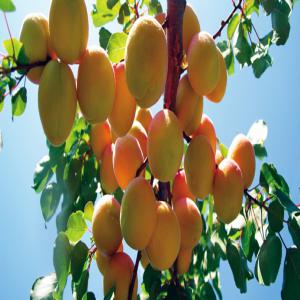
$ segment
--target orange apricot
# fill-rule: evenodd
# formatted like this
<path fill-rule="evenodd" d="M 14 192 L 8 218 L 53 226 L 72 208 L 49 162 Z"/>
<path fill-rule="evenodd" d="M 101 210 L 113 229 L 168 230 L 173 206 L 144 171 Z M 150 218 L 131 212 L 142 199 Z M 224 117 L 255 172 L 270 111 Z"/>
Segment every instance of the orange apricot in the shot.
<path fill-rule="evenodd" d="M 135 119 L 140 122 L 145 129 L 148 134 L 149 127 L 152 120 L 152 118 L 151 111 L 148 109 L 138 107 L 136 114 Z"/>
<path fill-rule="evenodd" d="M 147 157 L 147 133 L 146 131 L 140 122 L 136 121 L 134 121 L 132 126 L 128 133 L 137 139 L 137 141 L 138 141 L 144 157 Z"/>
<path fill-rule="evenodd" d="M 187 248 L 183 249 L 180 249 L 176 262 L 177 271 L 178 275 L 182 275 L 188 272 L 192 260 L 193 252 L 193 248 Z"/>
<path fill-rule="evenodd" d="M 187 184 L 186 180 L 185 173 L 184 169 L 178 171 L 173 181 L 172 192 L 172 199 L 173 203 L 178 199 L 186 197 L 191 199 L 193 200 L 197 199 L 196 198 L 191 192 Z"/>
<path fill-rule="evenodd" d="M 219 165 L 224 158 L 222 153 L 218 148 L 216 151 L 215 158 L 216 164 Z"/>

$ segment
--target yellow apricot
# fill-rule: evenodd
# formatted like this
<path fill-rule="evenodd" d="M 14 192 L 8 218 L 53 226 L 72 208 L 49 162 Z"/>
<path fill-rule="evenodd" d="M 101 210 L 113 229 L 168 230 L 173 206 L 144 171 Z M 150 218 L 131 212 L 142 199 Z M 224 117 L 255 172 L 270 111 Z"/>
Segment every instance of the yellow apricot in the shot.
<path fill-rule="evenodd" d="M 137 103 L 140 107 L 147 108 L 151 106 L 157 102 L 164 90 L 167 72 L 167 46 L 166 37 L 163 28 L 155 18 L 148 16 L 142 16 L 133 25 L 129 33 L 125 49 L 125 68 L 128 87 L 131 93 L 135 98 Z"/>
<path fill-rule="evenodd" d="M 130 130 L 129 129 L 129 134 L 136 138 L 139 143 L 141 149 L 144 157 L 147 157 L 147 133 L 146 131 L 140 122 L 136 121 L 134 121 L 134 122 Z"/>
<path fill-rule="evenodd" d="M 192 136 L 195 137 L 198 135 L 202 135 L 206 136 L 211 146 L 214 153 L 216 152 L 216 145 L 217 141 L 216 134 L 213 122 L 212 121 L 206 114 L 202 114 L 202 116 L 200 124 L 196 131 L 194 132 Z"/>
<path fill-rule="evenodd" d="M 185 128 L 185 133 L 189 136 L 191 136 L 196 130 L 198 128 L 201 121 L 203 110 L 203 98 L 202 95 L 196 105 L 194 113 L 192 118 L 188 125 Z"/>
<path fill-rule="evenodd" d="M 59 58 L 67 64 L 73 64 L 78 62 L 86 50 L 88 39 L 88 18 L 86 6 L 84 0 L 52 0 L 50 10 L 49 21 L 50 37 L 51 45 Z"/>
<path fill-rule="evenodd" d="M 200 25 L 197 16 L 195 12 L 190 4 L 186 4 L 186 5 L 183 17 L 183 26 L 182 30 L 183 48 L 186 53 L 187 51 L 191 41 L 194 35 L 200 32 Z"/>
<path fill-rule="evenodd" d="M 188 272 L 192 260 L 193 252 L 193 248 L 188 248 L 184 249 L 180 249 L 176 262 L 177 272 L 178 275 L 182 275 Z"/>
<path fill-rule="evenodd" d="M 200 32 L 193 37 L 188 49 L 187 56 L 188 66 L 187 70 L 190 83 L 195 92 L 199 95 L 206 95 L 213 91 L 216 86 L 219 79 L 220 70 L 219 63 L 218 53 L 217 48 L 213 39 L 211 35 L 206 32 Z"/>
<path fill-rule="evenodd" d="M 148 134 L 149 127 L 152 120 L 152 118 L 151 111 L 149 109 L 141 108 L 139 107 L 137 110 L 135 119 L 140 122 L 145 129 Z"/>
<path fill-rule="evenodd" d="M 114 101 L 113 108 L 109 116 L 109 121 L 113 131 L 119 136 L 124 136 L 128 132 L 131 127 L 134 120 L 136 108 L 136 103 L 134 98 L 131 94 L 128 89 L 125 75 L 124 62 L 115 65 L 114 69 L 116 84 L 115 97 Z"/>
<path fill-rule="evenodd" d="M 220 69 L 220 73 L 218 82 L 216 86 L 213 91 L 206 95 L 207 98 L 212 101 L 217 103 L 221 101 L 223 98 L 225 94 L 227 83 L 227 70 L 226 66 L 225 61 L 221 52 L 217 47 L 218 53 L 219 63 Z"/>
<path fill-rule="evenodd" d="M 132 180 L 127 187 L 122 199 L 120 221 L 122 234 L 127 244 L 133 249 L 142 250 L 147 246 L 152 235 L 156 224 L 156 208 L 157 210 L 156 199 L 153 190 L 149 182 L 141 177 L 139 177 Z"/>
<path fill-rule="evenodd" d="M 141 252 L 141 263 L 143 268 L 146 269 L 150 262 L 145 249 L 144 248 Z"/>
<path fill-rule="evenodd" d="M 130 182 L 136 175 L 136 172 L 143 162 L 143 155 L 137 139 L 132 136 L 128 134 L 123 137 L 117 138 L 113 154 L 113 167 L 115 176 L 118 183 L 120 187 L 124 190 Z"/>
<path fill-rule="evenodd" d="M 218 166 L 224 158 L 222 153 L 218 148 L 216 151 L 215 157 L 215 161 Z"/>
<path fill-rule="evenodd" d="M 170 268 L 174 263 L 179 252 L 181 239 L 179 222 L 175 214 L 170 205 L 162 201 L 157 201 L 157 222 L 153 234 L 147 247 L 146 248 L 146 252 L 149 259 L 151 265 L 156 269 L 161 270 L 165 270 Z"/>
<path fill-rule="evenodd" d="M 114 197 L 110 195 L 105 195 L 98 201 L 94 209 L 92 220 L 92 228 L 93 236 L 97 249 L 103 253 L 107 255 L 111 255 L 116 252 L 120 245 L 122 241 L 122 237 L 120 225 L 120 205 Z"/>
<path fill-rule="evenodd" d="M 96 157 L 101 162 L 104 151 L 104 150 L 108 145 L 112 143 L 111 132 L 109 123 L 106 120 L 105 122 L 92 125 L 91 130 L 90 139 L 90 143 L 93 151 Z"/>
<path fill-rule="evenodd" d="M 219 220 L 227 224 L 233 221 L 238 215 L 240 211 L 242 206 L 243 190 L 243 184 L 242 173 L 238 165 L 233 159 L 225 158 L 220 164 L 217 169 L 215 175 L 213 192 L 214 198 L 214 209 L 217 215 Z"/>
<path fill-rule="evenodd" d="M 23 44 L 25 54 L 31 64 L 37 62 L 46 61 L 48 54 L 49 35 L 48 22 L 45 16 L 41 14 L 36 13 L 27 15 L 23 22 L 23 23 L 20 35 L 20 40 Z M 38 84 L 40 80 L 44 66 L 40 66 L 31 69 L 27 74 L 27 78 L 33 83 Z"/>
<path fill-rule="evenodd" d="M 186 180 L 190 190 L 196 197 L 203 199 L 211 193 L 212 191 L 214 174 L 215 170 L 215 160 L 213 151 L 209 142 L 207 138 L 202 135 L 198 135 L 197 137 L 193 138 L 188 147 L 184 160 L 184 168 L 186 176 Z"/>
<path fill-rule="evenodd" d="M 118 184 L 116 180 L 113 168 L 113 153 L 114 145 L 110 144 L 106 146 L 106 147 L 103 154 L 102 161 L 100 169 L 100 173 L 101 185 L 103 189 L 106 193 L 112 193 L 118 188 Z"/>
<path fill-rule="evenodd" d="M 45 67 L 40 82 L 38 93 L 38 104 L 40 117 L 44 131 L 50 143 L 55 146 L 58 146 L 64 143 L 71 131 L 75 117 L 77 104 L 75 80 L 71 69 L 65 64 L 52 59 Z"/>
<path fill-rule="evenodd" d="M 114 254 L 110 260 L 109 265 L 107 269 L 104 273 L 103 282 L 103 287 L 105 296 L 109 292 L 111 288 L 115 287 L 114 296 L 114 300 L 127 300 L 128 296 L 129 288 L 134 268 L 134 265 L 131 259 L 127 254 L 123 252 L 119 252 Z M 131 300 L 136 299 L 137 295 L 137 277 L 136 279 Z"/>
<path fill-rule="evenodd" d="M 231 158 L 237 163 L 241 170 L 244 184 L 244 188 L 248 188 L 252 183 L 254 178 L 255 172 L 255 154 L 253 146 L 250 141 L 246 136 L 242 134 L 238 134 L 234 139 L 231 144 L 229 148 L 227 157 Z"/>
<path fill-rule="evenodd" d="M 183 148 L 184 144 L 183 140 L 182 131 L 179 123 L 174 113 L 168 109 L 164 109 L 157 113 L 151 122 L 148 134 L 148 141 L 147 150 L 150 168 L 153 176 L 163 182 L 166 182 L 172 180 L 180 166 L 183 154 Z"/>
<path fill-rule="evenodd" d="M 173 208 L 176 215 L 178 219 L 180 225 L 181 237 L 181 248 L 191 248 L 195 247 L 200 239 L 202 232 L 203 225 L 201 215 L 199 210 L 197 206 L 194 201 L 188 198 L 180 198 L 175 201 Z"/>
<path fill-rule="evenodd" d="M 172 199 L 173 203 L 178 199 L 182 198 L 187 197 L 193 200 L 195 200 L 196 197 L 191 193 L 186 181 L 185 173 L 184 169 L 178 171 L 173 181 L 172 192 Z"/>
<path fill-rule="evenodd" d="M 87 50 L 82 58 L 81 62 L 78 69 L 77 89 L 78 99 L 81 111 L 87 121 L 93 124 L 96 123 L 100 123 L 105 121 L 111 112 L 113 107 L 115 94 L 115 81 L 113 67 L 105 51 L 99 47 L 94 47 Z"/>

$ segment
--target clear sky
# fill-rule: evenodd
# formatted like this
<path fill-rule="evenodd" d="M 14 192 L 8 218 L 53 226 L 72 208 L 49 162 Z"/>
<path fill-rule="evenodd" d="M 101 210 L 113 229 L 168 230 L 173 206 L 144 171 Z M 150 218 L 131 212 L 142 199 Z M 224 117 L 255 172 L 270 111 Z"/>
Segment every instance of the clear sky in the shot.
<path fill-rule="evenodd" d="M 0 198 L 1 208 L 0 227 L 3 231 L 0 246 L 0 265 L 1 299 L 10 299 L 15 300 L 28 299 L 31 286 L 36 278 L 53 271 L 52 258 L 52 247 L 56 236 L 55 217 L 45 228 L 40 208 L 39 197 L 31 188 L 34 169 L 36 164 L 47 152 L 44 135 L 39 118 L 37 104 L 37 87 L 27 82 L 28 102 L 25 114 L 12 122 L 10 99 L 6 99 L 4 108 L 0 115 L 0 128 L 3 136 L 4 146 L 0 154 Z M 269 156 L 267 160 L 276 164 L 278 170 L 286 179 L 290 186 L 293 201 L 299 204 L 299 193 L 300 179 L 299 175 L 300 163 L 299 151 L 300 147 L 299 133 L 300 123 L 300 94 L 299 90 L 300 76 L 299 44 L 300 30 L 300 8 L 297 4 L 291 19 L 291 31 L 288 43 L 283 47 L 272 48 L 271 53 L 274 59 L 274 65 L 259 80 L 255 79 L 251 69 L 240 69 L 237 64 L 235 74 L 229 78 L 226 96 L 220 104 L 212 104 L 205 100 L 204 111 L 213 119 L 219 139 L 228 145 L 236 134 L 240 132 L 246 133 L 254 120 L 265 119 L 269 128 L 269 135 L 266 144 Z M 248 283 L 248 294 L 241 295 L 235 285 L 227 261 L 221 265 L 221 275 L 223 300 L 234 299 L 279 299 L 282 281 L 282 267 L 275 284 L 268 288 L 260 287 L 255 279 Z M 231 1 L 207 0 L 190 1 L 197 13 L 203 30 L 213 33 L 218 29 L 220 22 L 232 9 Z M 18 11 L 7 15 L 11 30 L 14 36 L 18 37 L 23 19 L 29 12 L 42 12 L 48 16 L 50 0 L 35 1 L 14 0 Z M 96 292 L 98 300 L 102 298 L 102 279 L 94 265 L 91 271 L 90 289 Z M 256 20 L 258 32 L 262 35 L 269 31 L 271 19 Z M 93 27 L 90 17 L 90 44 L 98 44 L 98 30 Z M 9 39 L 2 14 L 0 20 L 0 40 Z M 65 299 L 71 299 L 70 286 L 68 284 Z M 93 1 L 87 1 L 90 12 Z M 290 244 L 288 237 L 284 234 L 285 239 Z M 122 29 L 113 26 L 117 31 Z"/>

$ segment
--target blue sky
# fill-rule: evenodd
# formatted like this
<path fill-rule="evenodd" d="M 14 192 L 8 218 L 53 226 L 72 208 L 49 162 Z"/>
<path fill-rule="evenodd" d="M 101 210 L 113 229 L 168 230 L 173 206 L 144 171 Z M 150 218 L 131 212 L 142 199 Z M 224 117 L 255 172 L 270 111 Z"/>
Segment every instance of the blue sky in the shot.
<path fill-rule="evenodd" d="M 44 136 L 38 115 L 37 100 L 37 87 L 27 82 L 28 100 L 25 114 L 12 122 L 10 100 L 6 99 L 5 107 L 0 114 L 0 129 L 3 136 L 4 146 L 0 154 L 0 198 L 2 213 L 0 219 L 0 228 L 2 228 L 2 237 L 0 249 L 1 265 L 1 299 L 28 299 L 31 286 L 36 278 L 53 271 L 52 260 L 52 248 L 56 233 L 54 218 L 45 228 L 40 208 L 39 199 L 31 187 L 35 164 L 47 153 Z M 255 79 L 251 69 L 240 69 L 237 64 L 235 74 L 229 78 L 226 96 L 220 104 L 215 104 L 205 101 L 204 110 L 213 120 L 219 138 L 228 146 L 236 134 L 240 132 L 246 133 L 254 120 L 265 119 L 269 128 L 269 133 L 266 145 L 269 155 L 267 161 L 274 162 L 279 172 L 285 177 L 291 188 L 291 195 L 295 203 L 300 203 L 299 196 L 300 179 L 299 175 L 300 163 L 299 153 L 300 145 L 299 136 L 300 120 L 299 116 L 300 110 L 299 102 L 300 98 L 299 86 L 300 72 L 299 47 L 300 25 L 300 5 L 296 5 L 291 20 L 291 29 L 289 41 L 284 47 L 272 48 L 271 53 L 274 59 L 274 65 L 259 80 Z M 254 280 L 249 282 L 247 295 L 241 295 L 235 286 L 232 275 L 226 262 L 221 265 L 221 275 L 223 299 L 263 299 L 267 297 L 275 300 L 280 298 L 280 292 L 282 281 L 282 267 L 275 284 L 268 288 L 262 287 Z M 213 33 L 218 29 L 220 22 L 231 10 L 231 1 L 206 0 L 190 1 L 197 13 L 203 30 Z M 33 1 L 14 0 L 18 11 L 7 15 L 11 30 L 14 36 L 18 37 L 23 19 L 29 12 L 42 12 L 47 16 L 51 0 Z M 101 299 L 102 277 L 93 265 L 90 285 L 90 289 L 96 292 L 97 298 Z M 256 20 L 258 32 L 263 36 L 270 28 L 270 19 Z M 98 30 L 93 27 L 90 18 L 90 33 L 89 44 L 98 44 Z M 0 35 L 1 41 L 8 38 L 3 17 L 0 15 Z M 65 299 L 70 299 L 70 285 L 68 285 Z M 121 30 L 112 24 L 111 29 Z M 90 10 L 92 1 L 87 1 Z M 288 237 L 284 234 L 285 239 L 290 244 Z"/>

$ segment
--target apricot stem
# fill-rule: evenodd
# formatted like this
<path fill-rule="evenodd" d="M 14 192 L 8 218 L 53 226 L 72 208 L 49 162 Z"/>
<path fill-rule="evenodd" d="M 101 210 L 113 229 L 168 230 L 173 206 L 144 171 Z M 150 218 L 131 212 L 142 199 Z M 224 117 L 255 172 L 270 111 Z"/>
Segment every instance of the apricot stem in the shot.
<path fill-rule="evenodd" d="M 128 298 L 128 300 L 131 300 L 132 298 L 133 291 L 134 289 L 135 281 L 137 276 L 137 272 L 140 260 L 141 260 L 141 251 L 138 251 L 137 254 L 135 263 L 133 273 L 129 287 Z"/>

